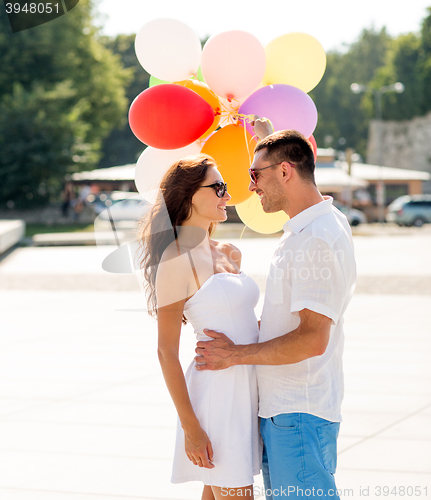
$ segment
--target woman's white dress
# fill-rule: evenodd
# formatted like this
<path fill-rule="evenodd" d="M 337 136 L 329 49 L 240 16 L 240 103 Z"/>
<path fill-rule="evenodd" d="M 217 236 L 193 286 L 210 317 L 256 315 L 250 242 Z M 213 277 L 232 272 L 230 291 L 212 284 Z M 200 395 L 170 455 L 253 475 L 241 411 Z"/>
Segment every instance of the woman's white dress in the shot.
<path fill-rule="evenodd" d="M 240 487 L 253 484 L 253 475 L 259 474 L 261 463 L 258 423 L 258 397 L 255 367 L 251 365 L 240 365 L 217 371 L 197 371 L 193 360 L 185 375 L 187 385 L 192 405 L 202 427 L 208 435 L 214 451 L 213 462 L 215 466 L 212 470 L 193 465 L 185 453 L 183 431 L 178 420 L 172 478 L 171 482 L 201 481 L 205 484 L 222 487 Z M 204 328 L 223 332 L 236 344 L 258 343 L 258 325 L 254 310 L 259 298 L 259 290 L 257 284 L 245 274 L 218 273 L 210 277 L 195 294 L 186 302 L 184 312 L 193 327 L 198 340 L 211 340 L 203 332 Z"/>

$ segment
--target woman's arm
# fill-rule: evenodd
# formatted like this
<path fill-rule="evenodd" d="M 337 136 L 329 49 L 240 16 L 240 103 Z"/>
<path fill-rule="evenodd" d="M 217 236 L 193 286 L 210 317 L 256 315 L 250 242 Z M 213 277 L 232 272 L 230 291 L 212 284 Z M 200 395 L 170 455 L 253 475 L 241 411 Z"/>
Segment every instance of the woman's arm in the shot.
<path fill-rule="evenodd" d="M 175 406 L 185 435 L 185 450 L 188 457 L 194 464 L 207 468 L 215 467 L 211 462 L 213 457 L 213 452 L 210 440 L 200 424 L 193 410 L 187 388 L 183 371 L 179 359 L 179 343 L 185 299 L 173 304 L 167 305 L 158 309 L 158 355 L 165 382 Z"/>

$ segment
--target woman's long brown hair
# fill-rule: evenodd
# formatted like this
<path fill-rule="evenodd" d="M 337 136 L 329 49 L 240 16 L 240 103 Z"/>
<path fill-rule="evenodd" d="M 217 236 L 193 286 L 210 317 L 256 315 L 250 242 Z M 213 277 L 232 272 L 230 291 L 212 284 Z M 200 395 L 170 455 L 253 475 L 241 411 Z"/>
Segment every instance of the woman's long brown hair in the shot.
<path fill-rule="evenodd" d="M 205 180 L 209 168 L 216 167 L 215 161 L 208 155 L 201 154 L 184 158 L 171 166 L 161 181 L 160 189 L 153 207 L 138 223 L 138 231 L 137 236 L 139 247 L 141 251 L 139 265 L 143 272 L 145 280 L 144 284 L 147 294 L 148 313 L 153 317 L 157 317 L 156 275 L 161 258 L 166 249 L 177 237 L 176 228 L 191 216 L 192 204 L 192 197 Z M 209 230 L 209 237 L 214 232 L 215 224 L 211 223 Z M 183 314 L 183 324 L 187 321 Z"/>

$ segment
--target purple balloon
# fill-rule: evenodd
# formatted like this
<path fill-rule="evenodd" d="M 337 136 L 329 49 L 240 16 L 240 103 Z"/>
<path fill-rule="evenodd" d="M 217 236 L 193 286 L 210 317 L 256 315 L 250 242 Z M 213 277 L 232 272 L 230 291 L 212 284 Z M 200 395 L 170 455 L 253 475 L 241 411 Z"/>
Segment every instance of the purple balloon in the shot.
<path fill-rule="evenodd" d="M 250 115 L 256 114 L 262 118 L 268 118 L 273 124 L 275 131 L 291 129 L 299 131 L 307 138 L 311 136 L 315 129 L 317 124 L 317 110 L 315 104 L 308 94 L 293 86 L 282 84 L 275 84 L 262 87 L 249 96 L 239 109 L 239 114 Z M 253 136 L 253 129 L 248 122 L 245 127 Z"/>

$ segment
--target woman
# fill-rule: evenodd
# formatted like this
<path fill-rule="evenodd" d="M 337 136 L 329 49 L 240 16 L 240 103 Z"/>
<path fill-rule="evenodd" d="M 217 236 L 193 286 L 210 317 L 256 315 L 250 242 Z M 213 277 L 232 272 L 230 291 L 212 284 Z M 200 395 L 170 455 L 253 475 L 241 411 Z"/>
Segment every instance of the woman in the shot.
<path fill-rule="evenodd" d="M 253 475 L 260 474 L 260 460 L 257 409 L 257 387 L 254 366 L 238 366 L 216 372 L 196 370 L 194 359 L 184 376 L 178 357 L 181 324 L 190 321 L 199 340 L 211 340 L 203 332 L 204 327 L 225 332 L 236 343 L 250 343 L 258 340 L 258 326 L 254 310 L 259 297 L 258 287 L 253 280 L 240 271 L 241 252 L 231 244 L 217 242 L 211 239 L 216 223 L 227 220 L 226 205 L 230 196 L 213 159 L 205 154 L 182 159 L 172 166 L 163 178 L 158 200 L 141 227 L 139 237 L 143 250 L 141 264 L 147 284 L 149 311 L 158 317 L 158 354 L 165 381 L 179 416 L 172 477 L 172 483 L 201 480 L 204 484 L 202 499 L 209 500 L 227 498 L 252 498 Z"/>

